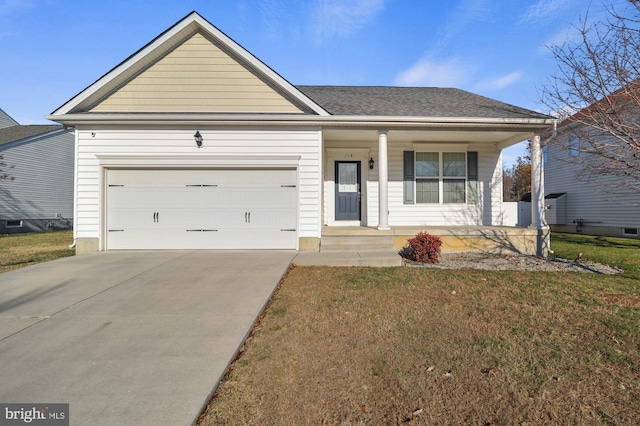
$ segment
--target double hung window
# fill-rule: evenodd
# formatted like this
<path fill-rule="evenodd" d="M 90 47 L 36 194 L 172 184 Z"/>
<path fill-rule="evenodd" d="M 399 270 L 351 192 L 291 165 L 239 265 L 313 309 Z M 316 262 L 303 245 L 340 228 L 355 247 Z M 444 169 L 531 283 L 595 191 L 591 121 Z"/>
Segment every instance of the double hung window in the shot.
<path fill-rule="evenodd" d="M 477 172 L 477 152 L 424 152 L 404 151 L 404 204 L 453 204 L 476 203 Z"/>

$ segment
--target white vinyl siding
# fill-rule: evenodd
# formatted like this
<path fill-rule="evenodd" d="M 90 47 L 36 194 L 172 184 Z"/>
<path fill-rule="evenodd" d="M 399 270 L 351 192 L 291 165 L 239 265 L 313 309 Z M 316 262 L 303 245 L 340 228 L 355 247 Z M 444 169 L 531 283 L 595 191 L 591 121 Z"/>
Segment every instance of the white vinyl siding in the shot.
<path fill-rule="evenodd" d="M 301 113 L 300 109 L 218 47 L 201 34 L 197 33 L 175 49 L 97 105 L 91 110 L 103 112 L 107 111 L 188 112 L 274 112 Z"/>
<path fill-rule="evenodd" d="M 566 216 L 568 225 L 573 225 L 577 219 L 582 219 L 587 226 L 640 228 L 640 195 L 620 195 L 610 188 L 593 183 L 587 183 L 577 178 L 582 165 L 571 162 L 567 150 L 560 147 L 569 135 L 560 134 L 557 141 L 553 141 L 548 147 L 548 160 L 545 166 L 545 193 L 566 193 Z"/>
<path fill-rule="evenodd" d="M 493 148 L 487 144 L 469 144 L 468 151 L 478 151 L 478 199 L 476 204 L 404 204 L 403 151 L 414 150 L 412 143 L 395 143 L 390 139 L 388 152 L 389 202 L 389 225 L 395 226 L 502 226 L 502 163 L 500 151 Z M 362 211 L 366 221 L 363 225 L 372 227 L 378 225 L 378 175 L 379 169 L 377 162 L 373 169 L 364 171 L 362 184 L 363 198 Z M 327 141 L 324 146 L 329 149 L 340 148 L 368 149 L 372 158 L 378 158 L 377 141 Z M 325 177 L 325 218 L 331 214 L 329 198 L 334 196 L 333 182 L 329 172 Z"/>
<path fill-rule="evenodd" d="M 468 151 L 478 151 L 478 204 L 404 204 L 403 187 L 403 150 L 413 150 L 412 144 L 397 144 L 392 147 L 390 142 L 389 156 L 389 225 L 394 226 L 494 226 L 501 225 L 502 191 L 501 172 L 501 156 L 499 151 L 484 145 L 469 145 Z M 370 195 L 368 208 L 376 210 L 369 212 L 369 226 L 376 226 L 378 217 L 377 211 L 377 184 L 374 192 Z M 374 179 L 378 180 L 376 172 Z"/>
<path fill-rule="evenodd" d="M 299 226 L 298 237 L 319 237 L 321 224 L 320 215 L 320 132 L 316 130 L 210 130 L 199 128 L 204 139 L 202 148 L 197 148 L 193 136 L 196 130 L 159 130 L 155 129 L 111 130 L 79 129 L 76 238 L 100 238 L 104 219 L 101 207 L 105 177 L 101 175 L 102 168 L 98 156 L 111 154 L 128 155 L 134 158 L 139 157 L 141 165 L 150 158 L 161 158 L 166 163 L 163 167 L 170 168 L 172 159 L 179 161 L 181 157 L 196 158 L 231 158 L 236 166 L 249 156 L 260 162 L 269 163 L 271 158 L 297 156 L 299 160 L 297 165 L 298 175 L 298 204 Z M 204 159 L 197 164 L 207 163 Z"/>
<path fill-rule="evenodd" d="M 73 220 L 73 193 L 74 133 L 61 130 L 30 139 L 0 146 L 0 155 L 4 155 L 4 160 L 11 168 L 6 171 L 15 178 L 11 181 L 4 181 L 0 183 L 0 219 L 9 220 L 36 219 L 48 219 L 63 218 L 69 220 Z"/>

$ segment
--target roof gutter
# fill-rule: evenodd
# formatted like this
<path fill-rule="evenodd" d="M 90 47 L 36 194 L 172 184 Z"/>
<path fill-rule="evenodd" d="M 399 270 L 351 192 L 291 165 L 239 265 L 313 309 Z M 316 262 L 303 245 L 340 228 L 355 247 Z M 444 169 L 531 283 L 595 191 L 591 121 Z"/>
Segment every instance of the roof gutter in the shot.
<path fill-rule="evenodd" d="M 422 117 L 400 116 L 311 116 L 304 114 L 297 115 L 291 114 L 218 114 L 196 113 L 192 114 L 178 113 L 165 114 L 161 113 L 124 114 L 112 113 L 82 113 L 78 114 L 48 115 L 47 119 L 68 125 L 97 124 L 142 125 L 225 125 L 231 126 L 242 125 L 259 125 L 282 126 L 294 125 L 301 126 L 324 126 L 344 128 L 353 127 L 367 127 L 379 129 L 402 128 L 427 128 L 472 127 L 476 128 L 497 127 L 509 129 L 540 129 L 548 127 L 556 121 L 551 118 L 486 118 L 464 117 Z"/>

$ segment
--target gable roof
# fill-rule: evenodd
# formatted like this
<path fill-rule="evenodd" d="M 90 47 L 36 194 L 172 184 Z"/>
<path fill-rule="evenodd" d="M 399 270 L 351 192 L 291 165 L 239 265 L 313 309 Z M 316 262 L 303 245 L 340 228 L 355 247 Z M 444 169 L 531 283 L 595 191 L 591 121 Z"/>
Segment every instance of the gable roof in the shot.
<path fill-rule="evenodd" d="M 600 99 L 565 117 L 558 123 L 558 130 L 566 131 L 566 129 L 574 128 L 578 125 L 594 126 L 597 127 L 601 125 L 604 127 L 612 126 L 608 116 L 621 110 L 630 104 L 636 108 L 640 105 L 640 79 L 636 79 L 611 93 L 603 95 Z M 617 118 L 612 121 L 617 121 Z"/>
<path fill-rule="evenodd" d="M 320 115 L 328 115 L 323 109 L 308 98 L 285 79 L 197 13 L 193 11 L 128 58 L 108 72 L 52 113 L 51 116 L 87 112 L 100 103 L 120 88 L 166 56 L 195 35 L 199 33 L 222 49 L 244 67 L 305 112 Z"/>
<path fill-rule="evenodd" d="M 10 127 L 11 126 L 18 125 L 19 123 L 10 116 L 4 111 L 0 108 L 0 128 Z"/>
<path fill-rule="evenodd" d="M 21 140 L 62 129 L 63 126 L 59 125 L 16 125 L 4 128 L 0 128 L 0 145 L 2 145 Z"/>
<path fill-rule="evenodd" d="M 429 127 L 448 128 L 471 127 L 515 129 L 522 132 L 530 132 L 549 127 L 555 121 L 552 117 L 457 89 L 444 88 L 363 86 L 294 86 L 197 13 L 192 12 L 45 118 L 69 125 L 106 123 L 111 124 L 154 124 L 207 125 L 211 124 L 250 125 L 301 125 L 425 128 Z M 170 96 L 181 93 L 184 87 L 197 88 L 199 81 L 193 82 L 188 76 L 201 65 L 199 59 L 222 52 L 221 58 L 235 60 L 234 69 L 251 73 L 275 93 L 293 106 L 293 110 L 274 108 L 242 108 L 246 96 L 252 92 L 251 86 L 237 91 L 231 84 L 211 95 L 201 96 L 198 101 L 209 102 L 210 109 L 201 109 L 188 105 L 171 102 Z M 153 98 L 148 98 L 141 102 L 136 98 L 138 89 L 156 80 L 155 66 L 167 64 L 170 56 L 179 56 L 181 61 L 170 64 L 185 77 L 156 89 L 167 107 L 158 107 Z M 201 57 L 190 56 L 186 61 L 181 55 L 189 50 L 190 40 L 201 47 L 205 39 L 219 50 L 200 50 Z M 235 109 L 230 102 L 218 108 L 211 106 L 226 98 L 234 98 L 240 107 Z M 236 76 L 229 72 L 226 77 L 221 77 L 218 84 L 233 80 Z M 215 68 L 221 65 L 214 60 L 210 65 Z M 160 75 L 166 70 L 157 70 Z"/>
<path fill-rule="evenodd" d="M 376 116 L 449 117 L 486 118 L 506 118 L 513 119 L 532 118 L 547 119 L 551 117 L 527 109 L 521 108 L 455 88 L 417 87 L 359 86 L 296 86 L 300 90 L 333 115 Z"/>

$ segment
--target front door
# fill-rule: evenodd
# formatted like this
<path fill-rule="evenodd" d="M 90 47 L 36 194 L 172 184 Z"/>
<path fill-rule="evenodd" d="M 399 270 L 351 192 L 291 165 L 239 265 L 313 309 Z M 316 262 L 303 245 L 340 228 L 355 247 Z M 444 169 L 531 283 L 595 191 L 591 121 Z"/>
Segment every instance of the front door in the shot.
<path fill-rule="evenodd" d="M 361 186 L 360 177 L 360 161 L 341 162 L 336 162 L 336 181 L 335 185 L 336 199 L 336 205 L 335 220 L 361 220 L 360 193 Z"/>

